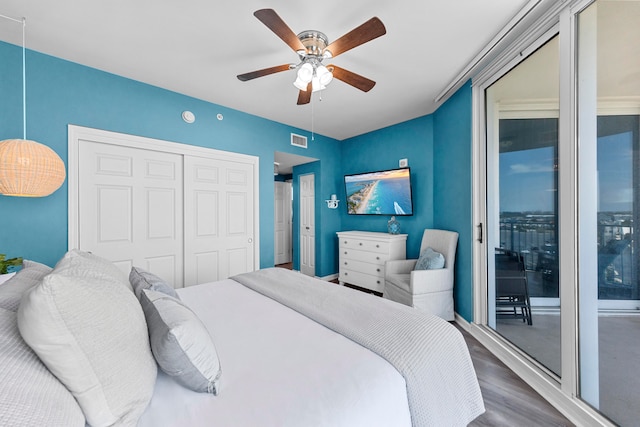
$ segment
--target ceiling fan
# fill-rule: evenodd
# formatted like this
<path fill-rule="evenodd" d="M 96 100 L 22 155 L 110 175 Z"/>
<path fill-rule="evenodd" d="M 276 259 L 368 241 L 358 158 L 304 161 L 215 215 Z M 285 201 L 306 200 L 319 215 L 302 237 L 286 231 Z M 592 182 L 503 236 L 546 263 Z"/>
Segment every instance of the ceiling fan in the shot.
<path fill-rule="evenodd" d="M 321 64 L 323 60 L 332 58 L 385 34 L 386 30 L 382 22 L 376 17 L 372 18 L 331 43 L 325 34 L 319 31 L 311 30 L 304 31 L 296 35 L 273 9 L 262 9 L 254 12 L 254 16 L 270 29 L 298 54 L 300 62 L 296 64 L 286 64 L 237 75 L 238 80 L 245 81 L 284 71 L 297 69 L 297 77 L 294 84 L 299 90 L 297 105 L 309 104 L 312 93 L 323 89 L 335 78 L 365 92 L 371 90 L 376 83 L 365 77 L 332 64 L 325 66 Z"/>

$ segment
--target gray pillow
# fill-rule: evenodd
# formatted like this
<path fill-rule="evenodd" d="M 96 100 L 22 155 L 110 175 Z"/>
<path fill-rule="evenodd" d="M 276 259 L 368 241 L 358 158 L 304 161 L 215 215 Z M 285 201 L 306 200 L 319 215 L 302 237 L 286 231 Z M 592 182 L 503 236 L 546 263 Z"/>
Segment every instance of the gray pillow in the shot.
<path fill-rule="evenodd" d="M 48 274 L 52 271 L 52 268 L 34 261 L 24 260 L 22 269 L 0 287 L 0 307 L 12 311 L 17 311 L 23 294 L 37 284 Z"/>
<path fill-rule="evenodd" d="M 173 287 L 168 284 L 162 279 L 156 275 L 140 268 L 133 266 L 129 276 L 129 280 L 133 288 L 133 290 L 137 298 L 140 299 L 143 288 L 144 289 L 152 290 L 166 294 L 178 299 L 180 299 Z"/>
<path fill-rule="evenodd" d="M 217 396 L 219 390 L 219 379 L 221 375 L 221 367 L 214 344 L 205 326 L 196 315 L 180 301 L 165 294 L 146 289 L 141 292 L 141 304 L 147 320 L 152 351 L 155 358 L 162 370 L 182 385 L 194 391 L 212 393 Z"/>
<path fill-rule="evenodd" d="M 85 419 L 81 410 L 73 396 L 66 388 L 47 368 L 23 340 L 18 330 L 15 312 L 0 308 L 0 426 L 70 426 L 85 427 Z"/>
<path fill-rule="evenodd" d="M 445 264 L 445 260 L 443 255 L 435 251 L 432 248 L 428 247 L 424 250 L 423 250 L 413 270 L 420 270 L 439 269 L 443 268 Z"/>
<path fill-rule="evenodd" d="M 135 425 L 151 399 L 157 375 L 157 366 L 151 353 L 147 328 L 143 312 L 124 274 L 106 260 L 75 251 L 69 251 L 58 263 L 53 272 L 45 277 L 42 282 L 24 294 L 17 313 L 18 327 L 23 338 L 49 369 L 71 392 L 78 402 L 89 424 L 97 426 L 117 425 Z"/>

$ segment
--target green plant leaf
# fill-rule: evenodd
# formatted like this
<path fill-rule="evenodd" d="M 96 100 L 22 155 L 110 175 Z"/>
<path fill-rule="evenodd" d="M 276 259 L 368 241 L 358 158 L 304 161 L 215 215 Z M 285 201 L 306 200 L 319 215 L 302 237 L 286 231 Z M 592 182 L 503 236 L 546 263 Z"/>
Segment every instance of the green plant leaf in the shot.
<path fill-rule="evenodd" d="M 18 266 L 22 265 L 23 259 L 22 257 L 17 257 L 9 259 L 6 259 L 6 255 L 4 254 L 0 254 L 0 274 L 4 274 L 8 273 L 8 267 L 13 266 Z"/>

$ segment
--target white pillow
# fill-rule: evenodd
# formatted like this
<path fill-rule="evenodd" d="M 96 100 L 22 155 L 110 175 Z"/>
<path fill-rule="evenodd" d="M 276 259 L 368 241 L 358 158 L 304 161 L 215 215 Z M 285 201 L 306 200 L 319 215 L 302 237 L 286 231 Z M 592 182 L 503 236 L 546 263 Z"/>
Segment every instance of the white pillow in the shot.
<path fill-rule="evenodd" d="M 145 409 L 152 395 L 158 369 L 151 353 L 145 319 L 139 303 L 128 286 L 118 279 L 117 268 L 108 262 L 93 255 L 72 251 L 60 260 L 52 273 L 45 277 L 42 282 L 25 294 L 18 310 L 18 327 L 24 339 L 56 377 L 69 389 L 78 402 L 89 424 L 96 426 L 105 426 L 113 424 L 134 424 Z M 126 276 L 120 272 L 120 276 L 127 283 Z"/>
<path fill-rule="evenodd" d="M 197 315 L 180 301 L 164 293 L 144 289 L 141 293 L 140 301 L 146 317 L 153 354 L 161 369 L 179 383 L 193 391 L 218 394 L 221 369 L 216 349 L 206 328 Z"/>
<path fill-rule="evenodd" d="M 131 284 L 129 282 L 127 275 L 107 259 L 98 256 L 89 252 L 81 251 L 77 249 L 72 249 L 64 255 L 58 264 L 62 262 L 66 264 L 65 271 L 65 275 L 75 275 L 79 274 L 87 278 L 95 278 L 103 280 L 107 280 L 122 284 L 130 290 L 133 291 Z"/>

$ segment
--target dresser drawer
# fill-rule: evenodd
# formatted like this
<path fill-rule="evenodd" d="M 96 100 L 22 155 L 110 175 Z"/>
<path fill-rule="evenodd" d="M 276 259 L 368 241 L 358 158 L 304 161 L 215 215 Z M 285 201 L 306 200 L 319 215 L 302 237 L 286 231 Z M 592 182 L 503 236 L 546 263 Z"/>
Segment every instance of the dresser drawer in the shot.
<path fill-rule="evenodd" d="M 376 264 L 343 258 L 340 261 L 340 270 L 351 270 L 379 277 L 384 278 L 384 264 Z"/>
<path fill-rule="evenodd" d="M 342 237 L 340 240 L 339 247 L 342 249 L 354 249 L 373 252 L 380 253 L 389 253 L 389 243 L 387 242 L 371 240 L 352 238 L 351 237 L 347 238 Z"/>
<path fill-rule="evenodd" d="M 340 248 L 340 259 L 346 259 L 366 262 L 374 264 L 382 264 L 390 258 L 389 253 L 385 253 L 369 252 L 347 248 Z"/>
<path fill-rule="evenodd" d="M 359 231 L 344 231 L 338 233 L 339 277 L 340 283 L 346 283 L 378 292 L 383 292 L 384 286 L 385 261 L 406 258 L 406 234 L 393 235 L 386 233 Z"/>
<path fill-rule="evenodd" d="M 342 284 L 342 282 L 351 284 L 368 289 L 378 292 L 382 293 L 384 289 L 384 278 L 371 275 L 351 270 L 340 270 L 339 280 Z"/>

